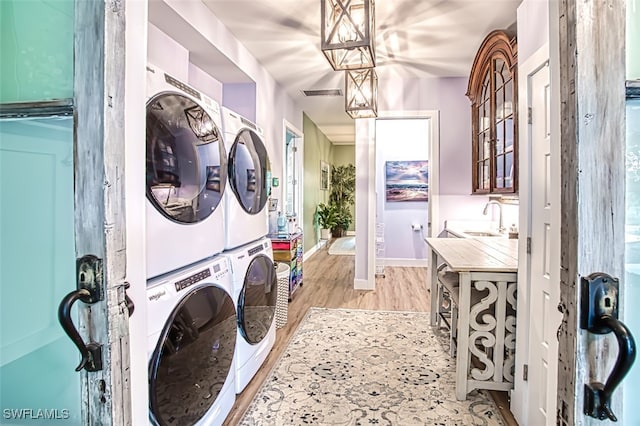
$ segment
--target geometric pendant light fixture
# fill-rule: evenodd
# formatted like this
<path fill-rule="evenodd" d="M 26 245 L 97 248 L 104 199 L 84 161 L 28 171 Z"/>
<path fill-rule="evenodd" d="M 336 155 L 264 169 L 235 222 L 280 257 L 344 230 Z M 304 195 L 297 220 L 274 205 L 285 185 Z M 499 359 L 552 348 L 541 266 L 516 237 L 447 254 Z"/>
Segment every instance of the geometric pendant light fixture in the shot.
<path fill-rule="evenodd" d="M 350 70 L 375 67 L 375 10 L 374 0 L 321 0 L 321 49 L 334 70 Z"/>
<path fill-rule="evenodd" d="M 352 70 L 345 71 L 345 110 L 353 119 L 362 118 L 372 118 L 377 117 L 377 87 L 378 85 L 377 76 L 374 68 L 366 68 L 368 69 Z"/>

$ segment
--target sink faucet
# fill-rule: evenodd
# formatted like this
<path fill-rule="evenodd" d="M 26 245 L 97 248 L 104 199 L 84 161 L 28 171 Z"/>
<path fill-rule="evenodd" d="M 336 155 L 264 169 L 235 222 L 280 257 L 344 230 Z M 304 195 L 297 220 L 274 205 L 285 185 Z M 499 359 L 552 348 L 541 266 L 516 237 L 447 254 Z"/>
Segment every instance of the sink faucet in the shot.
<path fill-rule="evenodd" d="M 497 205 L 499 209 L 499 219 L 498 230 L 501 234 L 502 233 L 506 230 L 505 229 L 503 225 L 503 217 L 502 204 L 499 202 L 495 200 L 492 200 L 488 201 L 483 210 L 483 215 L 487 215 L 489 206 L 492 205 Z"/>

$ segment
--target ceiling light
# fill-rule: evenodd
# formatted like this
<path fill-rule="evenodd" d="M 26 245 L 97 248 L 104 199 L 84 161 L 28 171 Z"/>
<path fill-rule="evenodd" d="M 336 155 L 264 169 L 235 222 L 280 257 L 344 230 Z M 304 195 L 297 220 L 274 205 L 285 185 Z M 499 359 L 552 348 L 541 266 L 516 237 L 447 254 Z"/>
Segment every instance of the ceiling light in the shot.
<path fill-rule="evenodd" d="M 345 111 L 353 118 L 370 118 L 377 117 L 377 77 L 374 68 L 359 70 L 351 70 L 345 71 Z"/>
<path fill-rule="evenodd" d="M 374 48 L 375 26 L 374 0 L 321 0 L 321 48 L 334 70 L 347 70 L 375 67 L 375 52 Z"/>

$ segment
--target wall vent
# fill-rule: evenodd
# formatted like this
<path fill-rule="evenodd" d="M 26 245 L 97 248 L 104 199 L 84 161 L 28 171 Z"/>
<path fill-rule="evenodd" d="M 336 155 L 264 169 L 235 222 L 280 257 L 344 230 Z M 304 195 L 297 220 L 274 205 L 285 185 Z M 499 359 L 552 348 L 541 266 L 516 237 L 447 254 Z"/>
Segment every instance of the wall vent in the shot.
<path fill-rule="evenodd" d="M 301 91 L 308 97 L 315 96 L 342 96 L 343 94 L 341 89 L 322 89 L 318 90 L 305 90 Z"/>

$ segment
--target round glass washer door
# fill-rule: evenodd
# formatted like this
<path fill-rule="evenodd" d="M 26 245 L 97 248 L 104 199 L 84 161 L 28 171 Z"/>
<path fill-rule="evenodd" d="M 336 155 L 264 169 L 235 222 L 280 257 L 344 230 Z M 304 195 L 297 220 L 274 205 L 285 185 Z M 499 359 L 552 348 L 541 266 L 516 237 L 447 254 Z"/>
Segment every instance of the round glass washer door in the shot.
<path fill-rule="evenodd" d="M 227 179 L 227 157 L 221 132 L 206 109 L 187 96 L 171 92 L 165 92 L 157 95 L 148 101 L 146 111 L 146 195 L 155 208 L 170 220 L 183 224 L 189 224 L 201 222 L 211 215 L 221 202 Z"/>
<path fill-rule="evenodd" d="M 151 418 L 159 425 L 186 425 L 194 424 L 205 415 L 216 400 L 228 376 L 235 373 L 231 370 L 235 348 L 237 332 L 237 319 L 233 300 L 227 292 L 214 285 L 207 285 L 192 291 L 180 301 L 168 319 L 149 364 L 149 389 Z"/>
<path fill-rule="evenodd" d="M 249 344 L 259 344 L 267 334 L 275 318 L 277 295 L 277 278 L 273 262 L 266 255 L 258 255 L 249 264 L 238 302 L 238 323 L 241 334 Z"/>
<path fill-rule="evenodd" d="M 269 158 L 264 144 L 259 135 L 249 128 L 243 128 L 237 135 L 229 153 L 229 179 L 230 185 L 237 199 L 244 211 L 250 214 L 257 214 L 263 210 L 270 194 L 271 182 L 271 174 Z"/>

